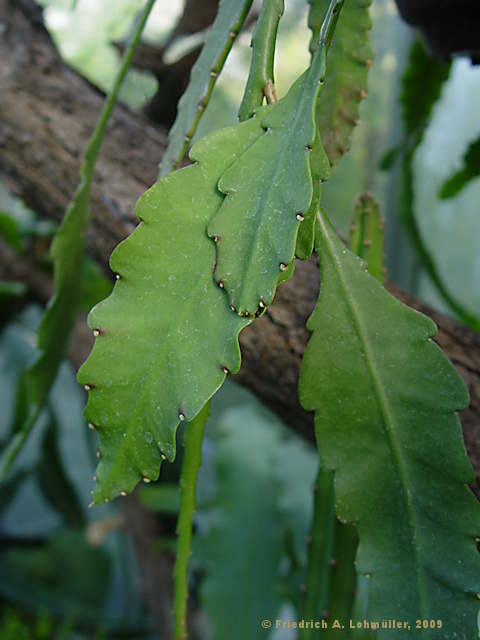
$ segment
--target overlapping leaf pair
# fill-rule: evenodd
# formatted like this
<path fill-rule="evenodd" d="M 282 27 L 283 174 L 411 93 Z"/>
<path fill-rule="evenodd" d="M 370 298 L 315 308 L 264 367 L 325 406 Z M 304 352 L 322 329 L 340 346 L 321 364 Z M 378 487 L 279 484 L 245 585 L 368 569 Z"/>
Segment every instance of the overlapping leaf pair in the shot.
<path fill-rule="evenodd" d="M 312 200 L 310 155 L 315 136 L 314 108 L 325 75 L 325 47 L 320 46 L 310 67 L 280 102 L 258 110 L 254 118 L 206 137 L 194 146 L 190 154 L 194 164 L 163 178 L 141 197 L 136 212 L 142 223 L 113 253 L 110 266 L 120 276 L 111 296 L 92 310 L 88 323 L 98 337 L 91 355 L 79 372 L 79 381 L 90 389 L 86 417 L 98 431 L 101 458 L 93 501 L 100 502 L 131 490 L 140 479 L 157 479 L 162 459 L 175 459 L 175 432 L 180 421 L 193 419 L 222 383 L 227 372 L 236 372 L 240 365 L 238 334 L 273 298 L 278 279 L 284 277 L 294 259 L 297 234 Z M 313 225 L 310 217 L 309 232 L 313 239 Z"/>

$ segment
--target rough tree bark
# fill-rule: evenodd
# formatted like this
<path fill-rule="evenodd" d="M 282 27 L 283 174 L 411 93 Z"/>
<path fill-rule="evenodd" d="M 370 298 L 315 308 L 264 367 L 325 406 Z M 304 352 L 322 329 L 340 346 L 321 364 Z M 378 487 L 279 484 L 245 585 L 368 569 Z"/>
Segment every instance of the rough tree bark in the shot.
<path fill-rule="evenodd" d="M 0 0 L 0 22 L 4 25 L 0 43 L 0 57 L 4 61 L 0 69 L 0 169 L 7 178 L 10 187 L 41 215 L 60 219 L 76 186 L 80 153 L 101 109 L 102 96 L 61 61 L 36 12 L 29 1 Z M 317 266 L 311 261 L 299 265 L 292 281 L 280 288 L 275 302 L 262 319 L 258 320 L 242 334 L 243 367 L 236 380 L 250 388 L 296 431 L 309 440 L 313 440 L 312 417 L 299 407 L 296 390 L 300 362 L 308 337 L 304 322 L 313 308 L 319 285 L 319 276 Z M 113 118 L 97 165 L 92 194 L 92 224 L 89 239 L 90 253 L 104 266 L 113 247 L 131 231 L 136 223 L 133 212 L 136 199 L 155 179 L 158 163 L 165 146 L 165 135 L 140 115 L 119 106 Z M 461 416 L 469 455 L 480 476 L 480 438 L 477 430 L 480 419 L 480 337 L 395 289 L 395 295 L 431 316 L 439 326 L 438 342 L 453 361 L 468 386 L 472 398 L 471 407 Z"/>

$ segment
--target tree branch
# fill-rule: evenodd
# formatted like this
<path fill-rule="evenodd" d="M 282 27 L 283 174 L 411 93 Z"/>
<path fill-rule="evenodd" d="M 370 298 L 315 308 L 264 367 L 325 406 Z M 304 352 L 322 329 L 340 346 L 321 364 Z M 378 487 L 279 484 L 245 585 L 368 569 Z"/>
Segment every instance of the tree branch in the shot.
<path fill-rule="evenodd" d="M 7 176 L 11 188 L 41 215 L 60 219 L 77 184 L 79 155 L 101 109 L 102 100 L 99 93 L 63 64 L 43 27 L 12 0 L 0 0 L 0 20 L 6 27 L 0 43 L 0 83 L 3 89 L 0 95 L 0 170 Z M 313 441 L 313 419 L 298 406 L 297 385 L 300 363 L 308 338 L 304 323 L 313 308 L 319 287 L 319 273 L 314 261 L 298 264 L 294 279 L 279 289 L 275 303 L 264 316 L 242 333 L 243 367 L 236 380 L 249 388 L 301 435 Z M 92 190 L 92 225 L 89 241 L 90 253 L 100 264 L 107 265 L 112 248 L 133 229 L 135 222 L 133 211 L 135 199 L 155 180 L 157 165 L 165 146 L 165 135 L 139 115 L 121 107 L 117 110 L 100 155 Z M 468 451 L 476 471 L 480 476 L 480 438 L 477 431 L 480 420 L 480 337 L 395 289 L 395 295 L 433 318 L 439 326 L 438 342 L 454 363 L 469 389 L 472 401 L 462 420 Z"/>

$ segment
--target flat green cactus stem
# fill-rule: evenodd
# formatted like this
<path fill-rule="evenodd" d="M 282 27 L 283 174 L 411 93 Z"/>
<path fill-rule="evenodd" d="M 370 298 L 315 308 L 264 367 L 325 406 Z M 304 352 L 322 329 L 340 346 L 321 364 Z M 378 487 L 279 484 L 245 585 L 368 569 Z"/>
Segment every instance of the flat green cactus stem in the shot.
<path fill-rule="evenodd" d="M 274 82 L 274 56 L 277 33 L 279 22 L 284 11 L 284 0 L 264 0 L 262 6 L 260 15 L 251 41 L 252 51 L 252 61 L 244 94 L 238 115 L 240 122 L 252 117 L 258 106 L 262 105 L 267 87 Z"/>
<path fill-rule="evenodd" d="M 111 296 L 94 308 L 89 317 L 89 325 L 96 335 L 93 351 L 78 373 L 79 382 L 87 386 L 90 398 L 84 414 L 99 434 L 100 460 L 96 474 L 97 482 L 93 497 L 95 504 L 130 491 L 142 477 L 146 480 L 158 478 L 161 460 L 174 460 L 176 428 L 181 420 L 191 421 L 223 382 L 228 372 L 236 373 L 240 365 L 238 333 L 250 322 L 230 310 L 226 296 L 214 281 L 215 246 L 206 234 L 206 226 L 224 199 L 216 187 L 220 176 L 263 132 L 260 125 L 262 112 L 258 117 L 236 126 L 216 132 L 195 144 L 190 155 L 196 164 L 177 171 L 162 179 L 140 198 L 135 212 L 142 222 L 128 239 L 119 245 L 112 255 L 110 265 L 119 277 Z"/>
<path fill-rule="evenodd" d="M 455 369 L 432 340 L 436 333 L 435 323 L 396 300 L 365 269 L 364 264 L 347 250 L 326 219 L 319 216 L 317 223 L 316 249 L 320 259 L 322 283 L 319 301 L 307 325 L 313 332 L 302 363 L 299 388 L 302 405 L 308 410 L 315 410 L 315 427 L 322 468 L 334 470 L 336 511 L 341 520 L 356 524 L 359 540 L 356 566 L 359 573 L 369 576 L 369 615 L 372 619 L 391 618 L 411 621 L 411 628 L 402 630 L 401 639 L 422 637 L 431 640 L 471 640 L 477 633 L 478 594 L 480 590 L 480 562 L 475 541 L 480 531 L 480 513 L 476 499 L 466 485 L 475 479 L 465 452 L 457 413 L 468 405 L 468 394 Z M 444 620 L 442 628 L 416 630 L 416 619 Z M 399 637 L 398 630 L 381 630 L 380 640 L 393 640 Z"/>
<path fill-rule="evenodd" d="M 353 220 L 350 228 L 349 249 L 366 262 L 369 273 L 382 283 L 385 281 L 384 252 L 384 236 L 385 224 L 380 212 L 380 208 L 378 203 L 372 195 L 368 193 L 363 193 L 357 200 L 355 204 Z"/>
<path fill-rule="evenodd" d="M 349 150 L 354 129 L 359 120 L 359 110 L 361 102 L 367 95 L 368 74 L 374 55 L 370 40 L 371 22 L 369 12 L 371 0 L 348 0 L 345 4 L 329 55 L 328 66 L 328 76 L 323 90 L 319 97 L 316 116 L 319 133 L 332 166 Z M 328 7 L 328 0 L 309 0 L 310 4 L 309 25 L 312 31 L 311 52 L 316 50 L 320 28 Z"/>
<path fill-rule="evenodd" d="M 202 445 L 206 423 L 210 414 L 210 403 L 207 403 L 194 420 L 186 425 L 183 441 L 184 449 L 180 482 L 181 505 L 177 523 L 177 550 L 174 571 L 174 600 L 175 640 L 185 640 L 187 635 L 188 572 L 189 562 L 192 551 L 192 532 L 194 516 L 196 509 L 196 498 L 197 480 L 202 460 Z"/>
<path fill-rule="evenodd" d="M 218 188 L 227 196 L 208 227 L 209 236 L 216 240 L 217 251 L 216 280 L 221 283 L 228 295 L 230 303 L 240 315 L 251 316 L 273 300 L 279 273 L 294 259 L 298 228 L 311 204 L 313 194 L 310 157 L 316 133 L 315 110 L 317 99 L 325 78 L 326 66 L 326 55 L 343 2 L 332 0 L 323 26 L 319 45 L 313 57 L 311 66 L 294 84 L 286 96 L 272 106 L 262 119 L 263 134 L 253 146 L 222 175 Z"/>
<path fill-rule="evenodd" d="M 173 169 L 178 168 L 185 156 L 208 104 L 217 80 L 233 45 L 241 29 L 252 4 L 252 0 L 220 0 L 216 18 L 207 36 L 200 55 L 192 68 L 188 87 L 178 103 L 177 114 L 174 124 L 170 130 L 168 146 L 162 158 L 160 166 L 159 177 L 166 175 Z"/>
<path fill-rule="evenodd" d="M 80 182 L 52 242 L 51 253 L 54 268 L 55 292 L 47 307 L 38 330 L 39 356 L 24 374 L 23 381 L 22 401 L 17 404 L 16 422 L 18 427 L 2 454 L 0 462 L 0 479 L 4 479 L 38 421 L 63 360 L 67 357 L 70 338 L 80 308 L 82 291 L 81 276 L 85 262 L 86 234 L 90 220 L 89 206 L 91 185 L 97 157 L 122 85 L 133 58 L 142 33 L 154 4 L 156 0 L 148 0 L 141 12 L 97 124 L 87 144 L 80 170 Z"/>
<path fill-rule="evenodd" d="M 317 214 L 320 210 L 320 206 L 322 194 L 322 183 L 329 178 L 331 170 L 329 161 L 321 141 L 317 133 L 317 135 L 312 147 L 311 160 L 312 184 L 312 199 L 309 207 L 305 214 L 304 219 L 300 224 L 297 237 L 295 253 L 297 258 L 304 260 L 308 259 L 311 255 L 314 247 L 315 223 Z"/>

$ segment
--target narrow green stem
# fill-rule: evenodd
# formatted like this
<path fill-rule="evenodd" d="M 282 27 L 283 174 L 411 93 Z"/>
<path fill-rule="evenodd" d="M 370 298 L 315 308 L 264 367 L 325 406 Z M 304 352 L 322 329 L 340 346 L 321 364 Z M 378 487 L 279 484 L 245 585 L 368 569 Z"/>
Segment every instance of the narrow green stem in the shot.
<path fill-rule="evenodd" d="M 276 40 L 279 22 L 284 10 L 284 0 L 263 0 L 261 12 L 252 39 L 252 60 L 245 90 L 239 112 L 239 120 L 244 121 L 251 117 L 257 107 L 261 105 L 268 87 L 273 87 L 274 79 L 274 59 Z"/>
<path fill-rule="evenodd" d="M 15 433 L 14 433 L 3 452 L 0 462 L 0 482 L 4 481 L 10 469 L 19 453 L 23 447 L 28 437 L 36 423 L 43 407 L 35 407 L 35 409 L 24 423 L 21 430 Z"/>
<path fill-rule="evenodd" d="M 122 58 L 121 64 L 116 75 L 111 89 L 106 99 L 103 110 L 95 129 L 90 139 L 85 151 L 81 172 L 86 179 L 91 179 L 98 154 L 107 125 L 117 101 L 120 90 L 126 75 L 129 69 L 142 34 L 147 21 L 154 4 L 156 0 L 148 0 L 139 16 L 139 17 L 130 40 Z"/>
<path fill-rule="evenodd" d="M 385 279 L 384 254 L 384 222 L 381 215 L 379 205 L 370 193 L 364 193 L 355 201 L 353 219 L 350 229 L 349 244 L 349 249 L 359 257 L 366 261 L 369 273 L 375 277 L 383 284 Z"/>
<path fill-rule="evenodd" d="M 4 452 L 0 464 L 0 481 L 4 479 L 35 426 L 42 411 L 64 355 L 63 346 L 68 344 L 73 322 L 69 326 L 64 322 L 61 328 L 62 333 L 61 340 L 51 344 L 40 338 L 43 325 L 49 322 L 49 311 L 62 294 L 58 279 L 58 272 L 60 259 L 55 252 L 55 241 L 67 227 L 78 222 L 74 218 L 83 213 L 85 219 L 82 224 L 82 232 L 78 234 L 74 250 L 78 257 L 77 269 L 73 275 L 74 279 L 78 280 L 85 253 L 85 234 L 88 223 L 87 207 L 90 195 L 90 186 L 98 154 L 108 122 L 117 100 L 120 89 L 132 60 L 148 17 L 156 0 L 148 0 L 140 15 L 132 37 L 126 50 L 96 127 L 86 147 L 80 172 L 80 182 L 73 200 L 70 204 L 54 239 L 52 250 L 54 258 L 54 266 L 56 290 L 54 299 L 45 313 L 39 333 L 39 343 L 42 353 L 26 374 L 26 390 L 22 401 L 28 405 L 24 415 L 16 417 L 16 427 L 21 426 L 14 434 Z M 43 378 L 39 391 L 30 398 L 29 387 L 29 379 L 35 372 Z M 44 358 L 50 349 L 55 352 L 53 365 L 48 367 L 48 371 L 41 371 Z M 85 202 L 85 209 L 75 210 L 74 202 Z M 70 283 L 69 290 L 76 286 L 79 290 L 78 281 Z"/>
<path fill-rule="evenodd" d="M 344 4 L 344 0 L 331 0 L 327 13 L 320 30 L 318 46 L 325 47 L 326 51 L 330 48 L 338 20 L 339 17 Z"/>
<path fill-rule="evenodd" d="M 252 0 L 245 2 L 243 10 L 237 22 L 231 28 L 228 39 L 224 47 L 220 52 L 210 71 L 210 77 L 204 94 L 198 105 L 196 113 L 185 135 L 183 145 L 174 159 L 171 167 L 171 159 L 166 163 L 163 159 L 160 167 L 159 178 L 169 173 L 171 168 L 175 169 L 179 167 L 185 157 L 191 142 L 196 132 L 205 110 L 209 103 L 213 90 L 234 43 L 244 23 L 251 6 Z M 164 159 L 168 158 L 168 153 L 165 153 Z"/>
<path fill-rule="evenodd" d="M 351 619 L 357 578 L 355 567 L 355 559 L 358 541 L 356 531 L 354 527 L 336 520 L 335 524 L 334 545 L 334 555 L 330 563 L 331 577 L 328 612 L 330 621 L 336 620 L 343 621 L 345 629 L 339 629 L 330 627 L 324 636 L 324 640 L 345 640 L 350 637 L 350 631 L 346 622 Z"/>
<path fill-rule="evenodd" d="M 318 472 L 314 488 L 314 506 L 308 553 L 306 587 L 302 617 L 306 620 L 316 619 L 320 616 L 326 616 L 328 611 L 331 574 L 330 562 L 333 556 L 334 550 L 335 519 L 333 473 L 324 471 L 320 468 Z M 317 635 L 319 631 L 312 629 L 304 629 L 301 633 L 302 640 L 309 640 Z"/>
<path fill-rule="evenodd" d="M 314 505 L 307 565 L 306 589 L 302 617 L 306 620 L 322 618 L 345 621 L 350 618 L 353 602 L 356 579 L 354 563 L 357 544 L 357 536 L 353 527 L 338 522 L 335 515 L 334 486 L 334 473 L 320 468 L 316 480 Z M 333 629 L 329 627 L 321 637 L 342 639 L 347 637 L 348 629 Z M 301 633 L 301 640 L 309 640 L 318 636 L 318 629 L 304 629 Z"/>
<path fill-rule="evenodd" d="M 186 425 L 184 439 L 184 447 L 185 447 L 180 480 L 181 500 L 177 528 L 178 541 L 174 572 L 174 600 L 175 640 L 184 640 L 187 636 L 186 616 L 187 612 L 188 590 L 188 568 L 191 551 L 192 528 L 194 515 L 196 507 L 196 490 L 197 478 L 201 463 L 201 454 L 205 425 L 207 419 L 210 413 L 210 403 L 209 401 L 195 419 Z"/>
<path fill-rule="evenodd" d="M 331 0 L 330 4 L 317 37 L 315 44 L 312 48 L 312 54 L 311 63 L 307 73 L 306 80 L 307 85 L 314 86 L 317 88 L 317 97 L 321 87 L 325 80 L 327 68 L 327 56 L 328 50 L 331 44 L 341 10 L 345 0 Z"/>

